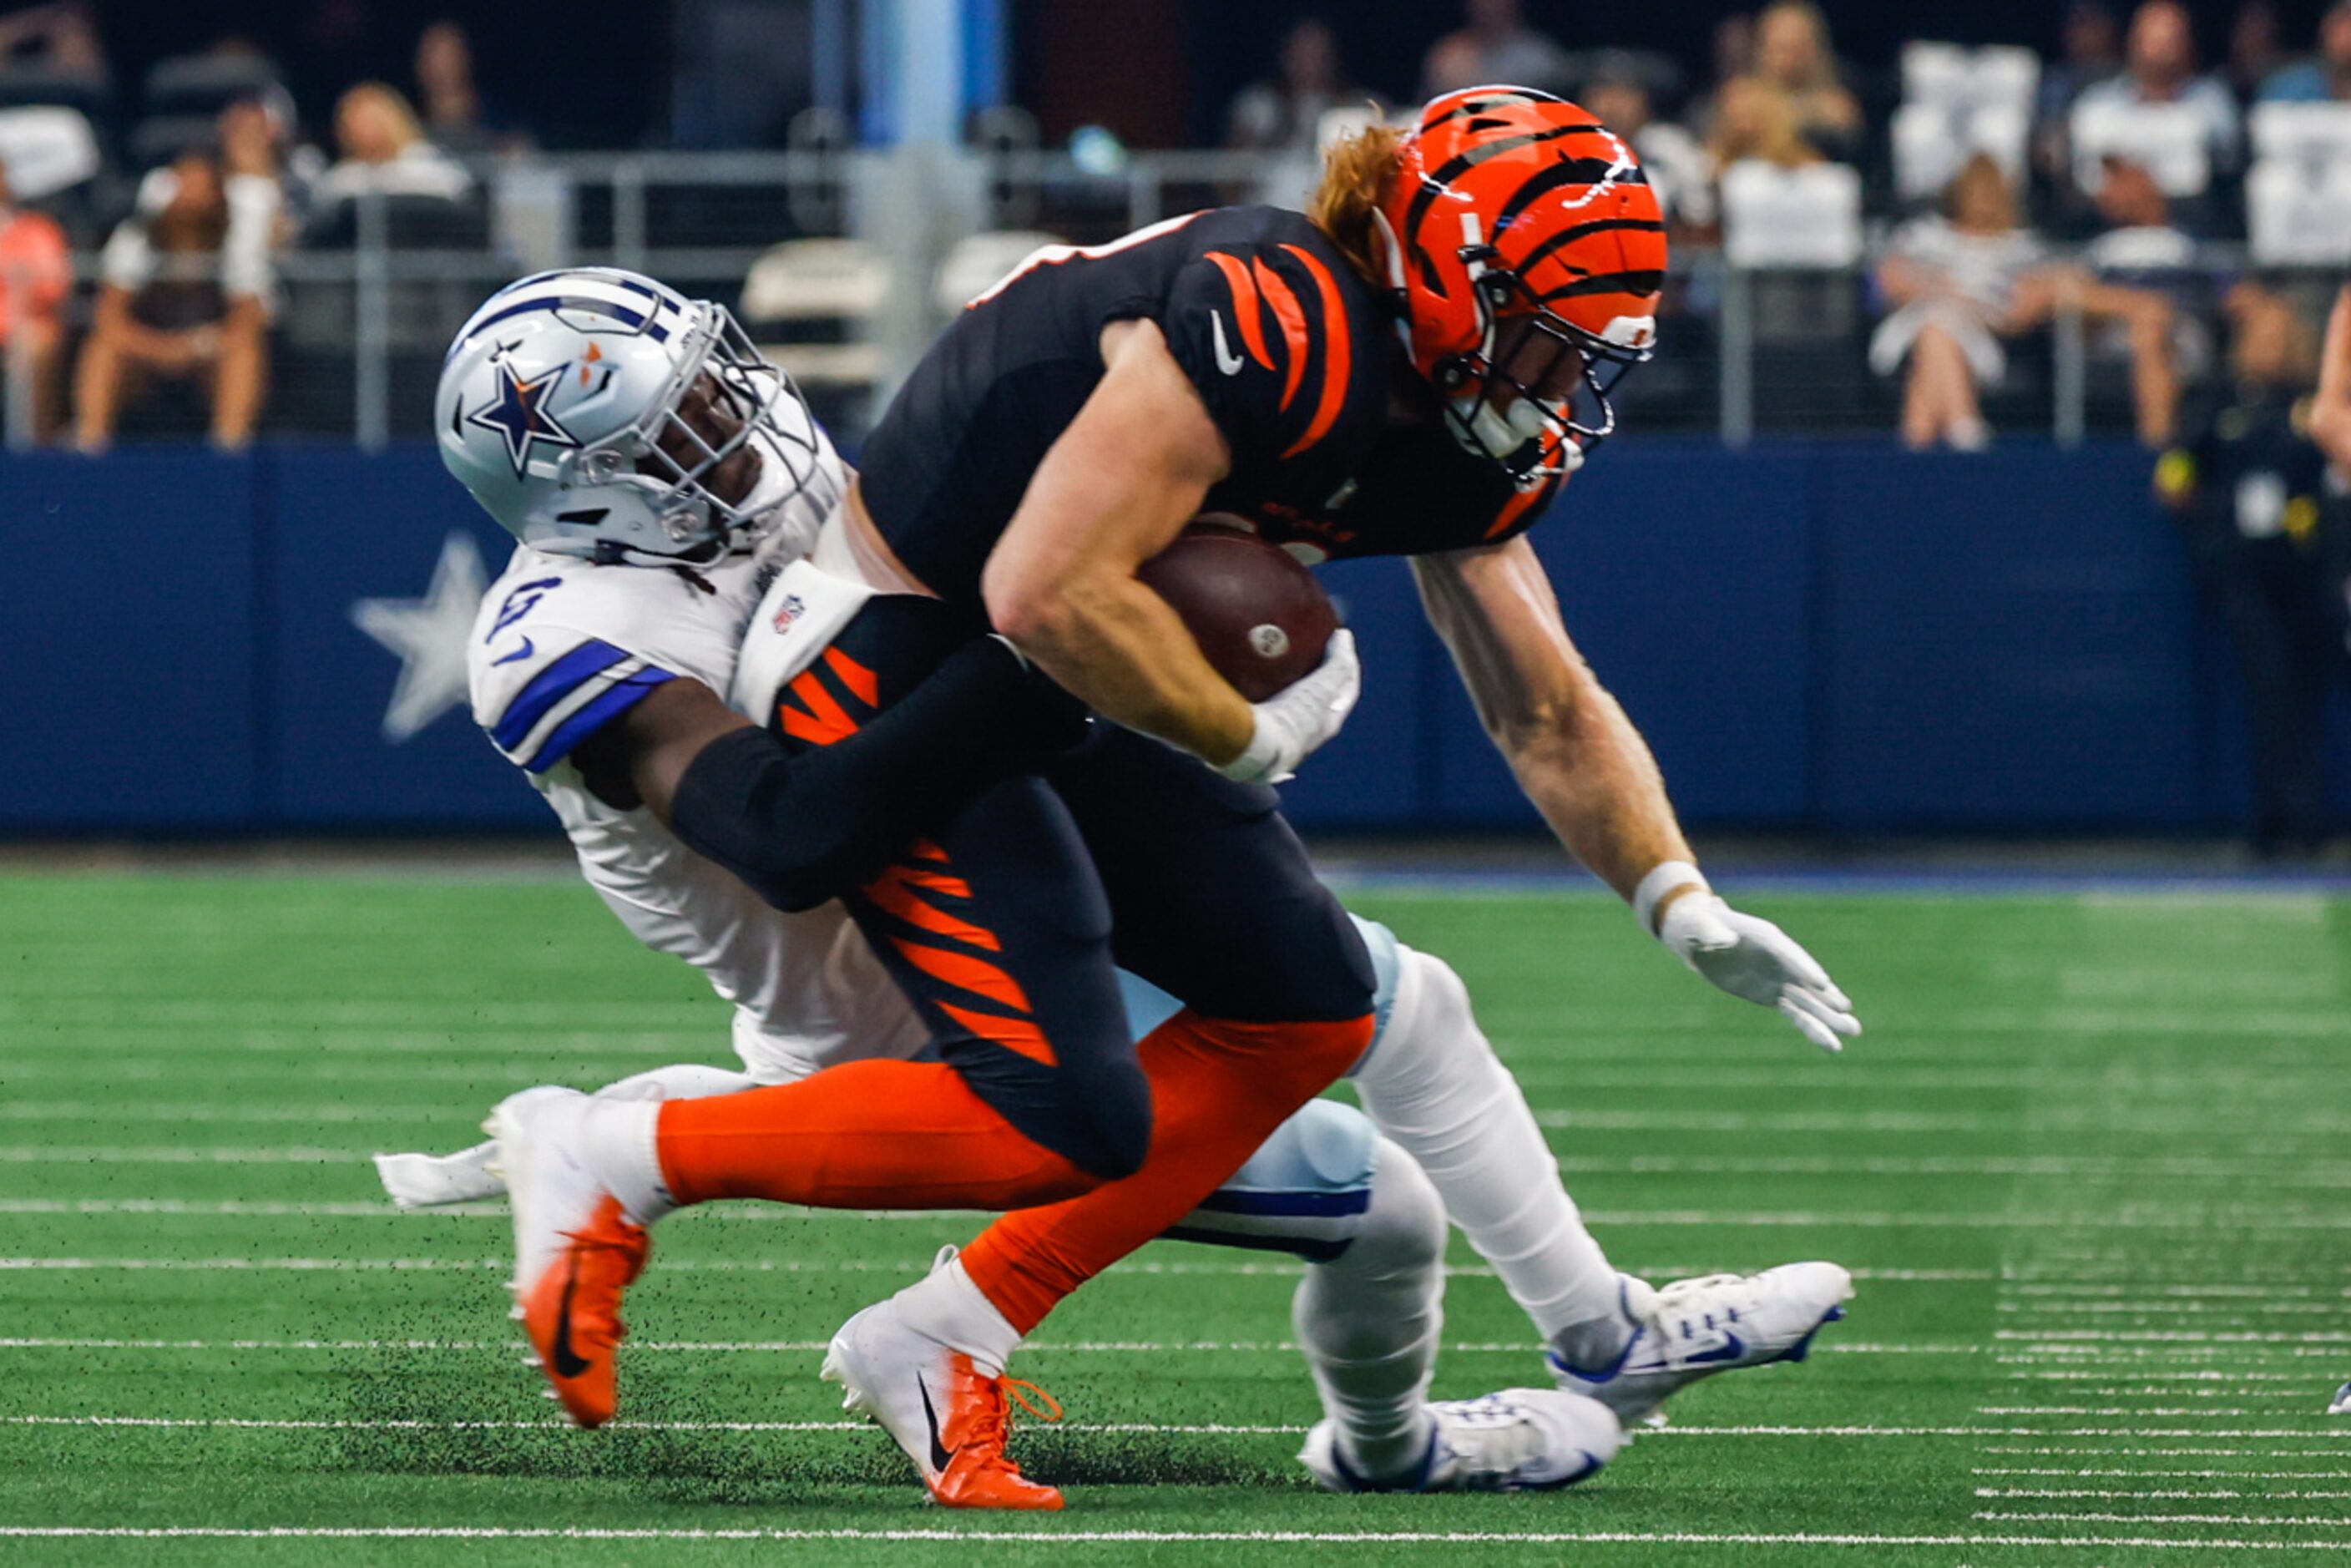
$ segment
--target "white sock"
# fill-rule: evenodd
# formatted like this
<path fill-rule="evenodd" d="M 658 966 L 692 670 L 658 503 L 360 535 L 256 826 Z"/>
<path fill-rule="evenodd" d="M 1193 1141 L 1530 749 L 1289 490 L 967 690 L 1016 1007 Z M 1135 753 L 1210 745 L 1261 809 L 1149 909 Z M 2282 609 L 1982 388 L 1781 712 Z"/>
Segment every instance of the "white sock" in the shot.
<path fill-rule="evenodd" d="M 657 1153 L 657 1124 L 662 1101 L 713 1097 L 756 1087 L 758 1082 L 743 1072 L 703 1063 L 675 1063 L 631 1075 L 595 1092 L 586 1113 L 590 1137 L 590 1163 L 605 1186 L 618 1197 L 632 1220 L 648 1227 L 678 1207 L 664 1185 Z"/>
<path fill-rule="evenodd" d="M 1389 1021 L 1353 1079 L 1365 1108 L 1383 1133 L 1411 1153 L 1426 1172 L 1450 1215 L 1549 1342 L 1571 1345 L 1573 1364 L 1604 1364 L 1619 1352 L 1631 1333 L 1619 1310 L 1619 1279 L 1560 1182 L 1557 1164 L 1520 1091 L 1477 1023 L 1464 983 L 1442 959 L 1400 946 L 1397 991 Z"/>
<path fill-rule="evenodd" d="M 897 1292 L 894 1299 L 902 1321 L 915 1332 L 969 1357 L 977 1369 L 988 1377 L 1002 1377 L 1008 1360 L 1021 1342 L 1022 1336 L 970 1279 L 954 1247 L 943 1248 L 929 1275 Z"/>
<path fill-rule="evenodd" d="M 1293 1333 L 1308 1361 L 1325 1414 L 1337 1429 L 1342 1457 L 1357 1474 L 1373 1480 L 1395 1479 L 1419 1464 L 1428 1452 L 1433 1423 L 1426 1401 L 1442 1330 L 1443 1261 L 1447 1233 L 1445 1209 L 1434 1186 L 1405 1151 L 1384 1138 L 1376 1147 L 1372 1198 L 1362 1229 L 1338 1260 L 1310 1267 L 1293 1299 Z"/>
<path fill-rule="evenodd" d="M 713 1097 L 758 1087 L 759 1081 L 739 1071 L 701 1063 L 676 1063 L 631 1075 L 594 1092 L 599 1100 L 667 1100 Z"/>
<path fill-rule="evenodd" d="M 665 1186 L 657 1152 L 657 1133 L 661 1102 L 649 1099 L 610 1099 L 600 1095 L 590 1098 L 582 1111 L 581 1161 L 604 1188 L 617 1197 L 628 1217 L 642 1227 L 652 1225 L 679 1207 Z"/>

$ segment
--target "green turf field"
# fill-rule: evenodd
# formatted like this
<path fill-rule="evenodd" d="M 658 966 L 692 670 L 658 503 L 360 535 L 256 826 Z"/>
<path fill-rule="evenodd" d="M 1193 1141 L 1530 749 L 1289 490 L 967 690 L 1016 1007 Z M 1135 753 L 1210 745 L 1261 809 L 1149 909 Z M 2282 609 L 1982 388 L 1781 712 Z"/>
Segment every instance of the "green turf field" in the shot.
<path fill-rule="evenodd" d="M 971 1217 L 829 1217 L 737 1206 L 674 1220 L 632 1304 L 623 1426 L 590 1436 L 556 1426 L 505 1318 L 503 1213 L 397 1217 L 376 1197 L 370 1151 L 464 1144 L 493 1099 L 538 1080 L 593 1084 L 662 1061 L 724 1057 L 726 1014 L 684 967 L 644 955 L 577 884 L 413 878 L 166 876 L 0 879 L 0 1561 L 33 1563 L 1272 1563 L 1342 1552 L 1356 1563 L 2098 1564 L 2351 1560 L 2351 1423 L 2319 1414 L 2351 1354 L 2351 905 L 2315 896 L 1757 899 L 1811 944 L 1855 998 L 1870 1034 L 1837 1061 L 1685 975 L 1602 899 L 1364 896 L 1356 904 L 1458 966 L 1553 1136 L 1570 1183 L 1620 1265 L 1656 1277 L 1823 1256 L 1854 1268 L 1859 1298 L 1809 1364 L 1720 1377 L 1676 1401 L 1672 1431 L 1643 1438 L 1593 1484 L 1543 1497 L 1338 1499 L 1310 1490 L 1290 1458 L 1315 1406 L 1285 1333 L 1293 1268 L 1256 1256 L 1160 1243 L 1092 1287 L 1046 1324 L 1024 1367 L 1069 1407 L 1062 1428 L 1023 1427 L 1015 1452 L 1071 1491 L 1061 1516 L 985 1518 L 931 1510 L 879 1434 L 845 1426 L 815 1375 L 824 1339 L 847 1312 L 912 1278 Z M 1464 1396 L 1539 1377 L 1530 1325 L 1459 1248 L 1438 1392 Z M 610 1531 L 591 1547 L 544 1532 Z"/>

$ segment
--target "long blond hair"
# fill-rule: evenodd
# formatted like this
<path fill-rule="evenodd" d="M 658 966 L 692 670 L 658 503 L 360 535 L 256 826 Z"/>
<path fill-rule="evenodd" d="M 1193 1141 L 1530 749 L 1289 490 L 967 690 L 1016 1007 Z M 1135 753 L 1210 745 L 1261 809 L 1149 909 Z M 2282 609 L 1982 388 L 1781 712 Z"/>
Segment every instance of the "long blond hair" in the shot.
<path fill-rule="evenodd" d="M 1324 232 L 1361 275 L 1376 287 L 1385 287 L 1388 276 L 1381 260 L 1374 214 L 1382 204 L 1399 172 L 1399 153 L 1405 134 L 1391 126 L 1375 123 L 1334 143 L 1327 152 L 1322 180 L 1306 210 L 1310 220 Z"/>

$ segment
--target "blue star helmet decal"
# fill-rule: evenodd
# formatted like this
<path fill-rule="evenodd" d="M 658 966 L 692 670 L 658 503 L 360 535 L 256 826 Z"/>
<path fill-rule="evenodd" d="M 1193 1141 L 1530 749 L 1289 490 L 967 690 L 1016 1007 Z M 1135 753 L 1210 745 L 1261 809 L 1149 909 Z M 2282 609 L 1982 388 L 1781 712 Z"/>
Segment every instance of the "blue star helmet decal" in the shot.
<path fill-rule="evenodd" d="M 529 382 L 520 381 L 509 362 L 498 361 L 499 387 L 496 398 L 465 417 L 466 423 L 495 431 L 503 435 L 517 478 L 524 476 L 533 442 L 543 442 L 556 447 L 576 449 L 581 444 L 543 405 L 568 366 L 559 366 Z"/>

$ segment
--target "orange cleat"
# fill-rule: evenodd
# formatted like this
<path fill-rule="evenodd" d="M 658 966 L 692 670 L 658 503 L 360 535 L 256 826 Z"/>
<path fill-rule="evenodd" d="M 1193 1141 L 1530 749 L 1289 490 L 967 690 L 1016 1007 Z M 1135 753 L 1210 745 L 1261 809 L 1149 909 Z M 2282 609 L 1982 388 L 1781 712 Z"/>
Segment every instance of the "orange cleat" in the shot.
<path fill-rule="evenodd" d="M 594 1180 L 576 1156 L 579 1114 L 588 1099 L 570 1091 L 537 1089 L 511 1097 L 496 1110 L 488 1125 L 498 1144 L 500 1166 L 509 1187 L 517 1246 L 516 1307 L 538 1364 L 569 1417 L 580 1427 L 593 1428 L 611 1420 L 617 1407 L 616 1354 L 626 1331 L 619 1312 L 622 1294 L 642 1273 L 652 1253 L 650 1233 L 626 1218 L 619 1200 Z"/>
<path fill-rule="evenodd" d="M 884 1429 L 914 1463 L 935 1501 L 954 1508 L 1059 1511 L 1065 1505 L 1060 1490 L 1026 1478 L 1005 1450 L 1011 1429 L 1011 1402 L 1049 1422 L 1061 1418 L 1061 1406 L 1034 1384 L 984 1375 L 972 1361 L 904 1325 L 886 1301 L 852 1316 L 832 1338 L 820 1376 L 844 1386 L 843 1409 L 866 1415 Z"/>

